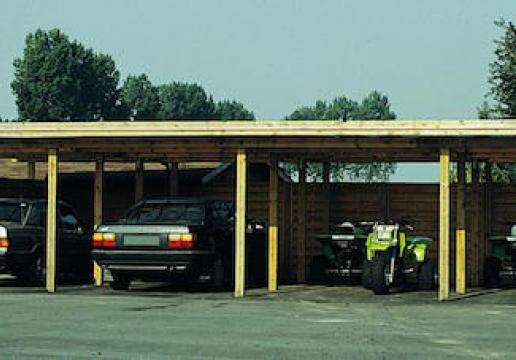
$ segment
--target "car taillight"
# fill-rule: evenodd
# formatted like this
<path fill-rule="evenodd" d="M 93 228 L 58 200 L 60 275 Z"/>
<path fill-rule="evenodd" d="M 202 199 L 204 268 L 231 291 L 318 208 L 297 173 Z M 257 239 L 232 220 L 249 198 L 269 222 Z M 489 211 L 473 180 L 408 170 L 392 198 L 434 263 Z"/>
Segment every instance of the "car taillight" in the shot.
<path fill-rule="evenodd" d="M 193 248 L 195 238 L 194 234 L 190 233 L 185 233 L 181 234 L 169 234 L 168 237 L 168 248 L 179 249 L 189 249 Z"/>
<path fill-rule="evenodd" d="M 94 233 L 92 239 L 92 244 L 93 248 L 111 248 L 115 246 L 115 234 L 111 233 Z"/>
<path fill-rule="evenodd" d="M 3 239 L 0 239 L 0 249 L 6 250 L 9 246 L 9 240 L 5 238 L 1 238 Z"/>

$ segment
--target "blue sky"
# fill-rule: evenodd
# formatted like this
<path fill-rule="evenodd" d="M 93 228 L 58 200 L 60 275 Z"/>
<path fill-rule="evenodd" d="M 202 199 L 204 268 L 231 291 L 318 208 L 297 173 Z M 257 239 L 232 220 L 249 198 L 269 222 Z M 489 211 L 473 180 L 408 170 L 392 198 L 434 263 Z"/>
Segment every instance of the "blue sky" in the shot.
<path fill-rule="evenodd" d="M 110 1 L 102 0 L 74 1 L 2 0 L 0 15 L 0 116 L 15 117 L 16 109 L 9 85 L 12 79 L 14 57 L 21 56 L 25 34 L 38 28 L 48 29 L 58 27 L 87 46 L 112 55 L 123 75 L 146 72 L 155 83 L 177 80 L 200 82 L 217 98 L 235 98 L 241 100 L 261 118 L 280 119 L 298 106 L 312 103 L 317 99 L 329 99 L 342 94 L 358 100 L 374 88 L 388 94 L 398 118 L 467 118 L 476 116 L 476 109 L 487 90 L 488 63 L 493 59 L 493 40 L 501 34 L 492 21 L 501 16 L 514 21 L 516 16 L 516 1 L 509 0 L 357 1 L 226 0 L 208 1 Z"/>
<path fill-rule="evenodd" d="M 48 29 L 58 27 L 87 46 L 112 55 L 123 76 L 146 72 L 153 82 L 185 81 L 201 83 L 216 99 L 233 98 L 241 101 L 261 119 L 281 119 L 298 106 L 312 103 L 318 99 L 330 99 L 338 95 L 345 95 L 358 100 L 375 88 L 388 95 L 398 118 L 423 119 L 471 118 L 476 116 L 476 110 L 487 90 L 488 65 L 493 59 L 494 39 L 500 36 L 500 31 L 492 22 L 500 17 L 516 21 L 516 0 L 439 0 L 425 1 L 403 0 L 322 1 L 264 0 L 171 1 L 91 0 L 87 1 L 53 0 L 3 0 L 0 9 L 0 116 L 10 118 L 17 114 L 10 87 L 13 59 L 21 55 L 26 34 L 38 28 Z"/>

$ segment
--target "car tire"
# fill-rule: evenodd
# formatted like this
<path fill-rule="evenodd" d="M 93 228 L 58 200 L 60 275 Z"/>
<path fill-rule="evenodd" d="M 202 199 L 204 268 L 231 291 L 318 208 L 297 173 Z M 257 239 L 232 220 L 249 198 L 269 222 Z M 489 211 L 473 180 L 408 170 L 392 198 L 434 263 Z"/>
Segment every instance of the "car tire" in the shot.
<path fill-rule="evenodd" d="M 390 264 L 389 257 L 382 254 L 375 256 L 372 261 L 371 270 L 371 287 L 373 291 L 376 295 L 385 295 L 389 294 L 390 286 L 386 284 L 385 273 Z"/>
<path fill-rule="evenodd" d="M 494 288 L 500 286 L 501 282 L 499 273 L 501 269 L 501 259 L 494 257 L 486 257 L 484 264 L 484 283 L 486 287 L 490 288 Z"/>
<path fill-rule="evenodd" d="M 418 290 L 432 290 L 436 288 L 436 267 L 434 261 L 426 260 L 420 267 L 418 277 Z"/>
<path fill-rule="evenodd" d="M 120 274 L 112 273 L 113 280 L 111 281 L 110 286 L 113 290 L 128 290 L 130 286 L 131 282 L 131 279 L 127 276 L 122 275 Z"/>
<path fill-rule="evenodd" d="M 371 286 L 372 266 L 372 262 L 367 260 L 364 260 L 362 269 L 361 282 L 363 287 L 367 289 L 371 289 L 372 285 Z"/>

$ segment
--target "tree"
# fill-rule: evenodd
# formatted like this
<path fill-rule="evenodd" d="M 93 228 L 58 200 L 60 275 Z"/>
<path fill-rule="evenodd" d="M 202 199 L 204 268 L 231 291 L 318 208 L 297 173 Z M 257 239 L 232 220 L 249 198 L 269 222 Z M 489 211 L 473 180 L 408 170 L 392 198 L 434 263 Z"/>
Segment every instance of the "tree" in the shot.
<path fill-rule="evenodd" d="M 363 99 L 361 103 L 351 100 L 344 96 L 336 97 L 333 101 L 329 102 L 320 100 L 316 102 L 314 106 L 303 106 L 293 111 L 290 115 L 285 118 L 288 120 L 340 120 L 344 121 L 353 120 L 392 120 L 396 118 L 395 113 L 391 111 L 389 101 L 387 97 L 377 91 L 373 91 Z M 395 173 L 396 165 L 392 163 L 380 163 L 377 162 L 368 164 L 340 164 L 331 168 L 331 178 L 337 181 L 342 181 L 347 175 L 350 179 L 369 182 L 378 181 L 387 181 L 391 175 Z M 307 172 L 310 176 L 315 177 L 320 176 L 320 167 L 309 166 Z M 294 169 L 291 165 L 286 164 L 284 169 Z"/>
<path fill-rule="evenodd" d="M 14 60 L 15 74 L 11 86 L 15 95 L 20 119 L 36 121 L 48 120 L 53 121 L 68 121 L 106 117 L 110 117 L 117 113 L 117 108 L 119 73 L 112 58 L 108 55 L 94 53 L 92 49 L 87 49 L 76 41 L 70 41 L 66 35 L 56 28 L 49 31 L 37 30 L 26 37 L 23 57 Z"/>
<path fill-rule="evenodd" d="M 494 105 L 485 100 L 477 110 L 479 119 L 487 119 L 516 118 L 516 26 L 511 22 L 505 22 L 503 19 L 495 22 L 504 32 L 500 40 L 495 40 L 496 47 L 495 52 L 495 60 L 490 64 L 489 81 L 491 87 L 489 92 L 486 96 L 487 98 L 492 97 L 494 101 Z M 492 178 L 494 182 L 503 183 L 516 183 L 516 164 L 507 164 L 493 164 L 492 171 Z M 467 168 L 468 176 L 471 177 L 471 167 Z"/>
<path fill-rule="evenodd" d="M 134 117 L 134 119 L 157 119 L 160 111 L 160 101 L 158 88 L 152 84 L 145 74 L 142 74 L 138 76 L 128 76 L 124 83 L 121 93 L 122 102 L 127 109 L 130 116 Z"/>
<path fill-rule="evenodd" d="M 490 73 L 489 82 L 491 86 L 489 95 L 493 96 L 496 103 L 496 108 L 501 118 L 516 118 L 516 26 L 511 22 L 507 22 L 502 19 L 494 23 L 505 31 L 500 40 L 495 40 L 496 47 L 495 52 L 495 61 L 490 64 Z"/>
<path fill-rule="evenodd" d="M 222 120 L 255 120 L 254 113 L 246 109 L 244 105 L 237 101 L 224 100 L 220 101 L 216 104 L 216 113 L 218 118 Z"/>
<path fill-rule="evenodd" d="M 178 119 L 201 120 L 216 119 L 217 115 L 215 109 L 215 105 L 212 97 L 207 95 L 204 89 L 198 84 L 193 84 L 177 82 L 169 84 L 165 84 L 158 87 L 160 106 L 159 117 L 162 119 Z"/>

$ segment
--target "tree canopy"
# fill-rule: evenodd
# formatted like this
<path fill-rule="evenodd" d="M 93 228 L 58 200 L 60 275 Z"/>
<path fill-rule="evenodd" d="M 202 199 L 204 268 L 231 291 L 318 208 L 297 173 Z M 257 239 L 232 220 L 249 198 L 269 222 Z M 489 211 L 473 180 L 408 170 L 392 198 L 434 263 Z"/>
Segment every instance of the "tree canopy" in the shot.
<path fill-rule="evenodd" d="M 158 88 L 161 107 L 159 113 L 159 119 L 186 119 L 190 120 L 213 119 L 217 119 L 215 104 L 211 95 L 207 95 L 205 91 L 200 85 L 193 83 L 173 82 L 173 83 L 161 85 Z"/>
<path fill-rule="evenodd" d="M 117 108 L 119 73 L 112 58 L 108 55 L 94 52 L 75 41 L 70 41 L 68 37 L 57 28 L 49 31 L 37 30 L 26 37 L 23 56 L 14 60 L 14 79 L 11 85 L 16 99 L 20 119 L 35 121 L 49 120 L 54 121 L 70 121 L 84 119 L 92 119 L 102 117 L 111 117 L 117 114 Z"/>
<path fill-rule="evenodd" d="M 391 120 L 396 118 L 395 113 L 391 111 L 388 97 L 376 91 L 374 91 L 369 94 L 359 103 L 344 96 L 337 97 L 330 102 L 319 100 L 312 106 L 303 106 L 294 110 L 286 119 L 291 120 L 370 120 Z"/>
<path fill-rule="evenodd" d="M 145 74 L 138 75 L 140 76 L 129 75 L 124 82 L 121 92 L 122 103 L 127 110 L 129 115 L 130 116 L 135 119 L 156 119 L 160 110 L 160 101 L 158 89 L 151 82 Z"/>
<path fill-rule="evenodd" d="M 218 118 L 222 120 L 255 120 L 254 113 L 245 108 L 243 104 L 237 101 L 233 100 L 225 100 L 219 101 L 216 105 L 216 113 Z"/>
<path fill-rule="evenodd" d="M 496 23 L 504 32 L 500 39 L 495 40 L 496 47 L 495 52 L 495 59 L 490 65 L 490 71 L 489 82 L 491 86 L 489 94 L 493 97 L 496 103 L 495 108 L 501 118 L 516 118 L 516 26 L 511 22 L 507 22 L 499 19 Z"/>

